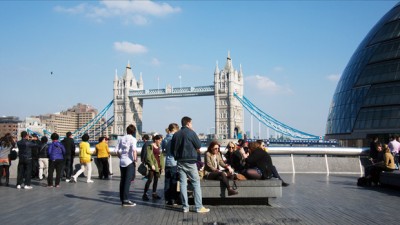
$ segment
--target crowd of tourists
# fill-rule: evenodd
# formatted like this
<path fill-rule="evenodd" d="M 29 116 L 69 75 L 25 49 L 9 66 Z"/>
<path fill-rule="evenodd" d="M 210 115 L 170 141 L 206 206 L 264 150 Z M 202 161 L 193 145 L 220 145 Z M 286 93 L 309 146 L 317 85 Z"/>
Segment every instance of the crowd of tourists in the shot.
<path fill-rule="evenodd" d="M 141 163 L 148 169 L 144 177 L 146 181 L 143 191 L 142 200 L 145 201 L 161 199 L 157 191 L 159 178 L 164 172 L 164 191 L 163 196 L 167 205 L 182 205 L 183 212 L 189 212 L 188 192 L 193 194 L 195 206 L 194 211 L 200 213 L 205 213 L 211 210 L 203 206 L 200 179 L 219 180 L 224 184 L 229 196 L 236 195 L 241 191 L 230 185 L 229 180 L 264 179 L 276 178 L 282 180 L 282 186 L 290 185 L 283 181 L 272 161 L 264 142 L 260 140 L 250 143 L 240 138 L 237 143 L 230 141 L 223 152 L 219 142 L 215 140 L 210 143 L 202 160 L 200 151 L 201 142 L 193 129 L 191 117 L 182 117 L 181 122 L 181 129 L 177 123 L 171 123 L 166 130 L 165 138 L 161 135 L 153 135 L 151 142 L 148 135 L 143 136 L 144 144 L 141 151 Z M 9 168 L 15 157 L 13 148 L 18 147 L 17 189 L 32 189 L 31 179 L 36 179 L 40 181 L 46 178 L 47 182 L 45 186 L 59 188 L 61 180 L 64 176 L 66 182 L 76 183 L 81 175 L 87 171 L 85 178 L 87 183 L 93 183 L 92 176 L 92 167 L 93 155 L 97 155 L 96 160 L 99 179 L 110 179 L 109 160 L 110 154 L 107 137 L 100 137 L 93 153 L 88 142 L 90 138 L 88 134 L 82 135 L 79 145 L 79 158 L 80 168 L 74 173 L 73 169 L 75 153 L 75 144 L 71 132 L 66 133 L 66 137 L 61 141 L 57 133 L 50 134 L 51 143 L 44 135 L 39 141 L 36 135 L 30 136 L 25 130 L 21 134 L 21 141 L 15 142 L 9 133 L 0 139 L 0 178 L 6 176 L 5 185 L 9 187 Z M 131 183 L 136 177 L 136 164 L 138 160 L 136 147 L 137 143 L 135 125 L 129 125 L 126 129 L 126 135 L 120 138 L 115 147 L 115 152 L 119 158 L 120 164 L 120 183 L 119 187 L 121 206 L 136 206 L 135 202 L 131 200 L 129 192 Z M 152 184 L 151 195 L 147 195 Z"/>

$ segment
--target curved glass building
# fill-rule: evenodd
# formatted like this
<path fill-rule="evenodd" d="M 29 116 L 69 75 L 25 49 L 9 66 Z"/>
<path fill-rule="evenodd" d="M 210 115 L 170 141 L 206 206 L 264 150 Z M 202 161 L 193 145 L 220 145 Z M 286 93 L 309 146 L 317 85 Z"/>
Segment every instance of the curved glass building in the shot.
<path fill-rule="evenodd" d="M 330 107 L 326 128 L 326 138 L 331 139 L 337 139 L 344 146 L 368 146 L 369 138 L 373 136 L 378 136 L 381 141 L 387 142 L 390 134 L 400 134 L 400 4 L 398 4 L 383 16 L 367 35 L 358 47 L 346 67 L 336 88 Z"/>

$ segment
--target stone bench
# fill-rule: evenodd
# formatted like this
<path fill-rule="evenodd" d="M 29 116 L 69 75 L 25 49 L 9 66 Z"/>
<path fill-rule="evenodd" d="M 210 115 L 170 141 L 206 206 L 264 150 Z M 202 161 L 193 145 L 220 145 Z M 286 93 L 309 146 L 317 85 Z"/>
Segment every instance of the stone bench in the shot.
<path fill-rule="evenodd" d="M 201 185 L 203 204 L 218 205 L 269 205 L 268 198 L 282 197 L 282 181 L 277 179 L 259 180 L 254 180 L 236 181 L 238 195 L 228 196 L 227 191 L 222 182 L 218 180 L 206 180 L 202 179 L 201 181 Z M 230 181 L 231 186 L 234 181 Z"/>
<path fill-rule="evenodd" d="M 388 172 L 383 171 L 380 176 L 380 180 L 379 182 L 383 185 L 387 185 L 396 187 L 400 187 L 400 171 L 398 170 L 394 170 L 396 171 Z"/>

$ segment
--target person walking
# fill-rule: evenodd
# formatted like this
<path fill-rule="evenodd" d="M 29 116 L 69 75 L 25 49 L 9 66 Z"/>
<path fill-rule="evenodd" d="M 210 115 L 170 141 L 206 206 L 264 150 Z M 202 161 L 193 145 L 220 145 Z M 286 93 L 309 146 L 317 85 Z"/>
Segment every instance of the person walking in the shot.
<path fill-rule="evenodd" d="M 136 132 L 136 128 L 134 125 L 130 124 L 126 129 L 127 134 L 120 139 L 119 140 L 115 148 L 115 150 L 120 160 L 120 169 L 121 177 L 119 189 L 120 193 L 120 198 L 122 206 L 134 206 L 137 204 L 134 202 L 129 200 L 129 191 L 131 182 L 135 176 L 135 172 L 136 168 L 135 164 L 137 160 L 137 152 L 136 147 L 137 141 L 135 137 L 133 136 Z"/>
<path fill-rule="evenodd" d="M 52 143 L 50 144 L 48 148 L 49 161 L 48 180 L 47 178 L 48 183 L 47 186 L 52 188 L 53 184 L 53 174 L 55 169 L 56 171 L 56 176 L 55 183 L 54 187 L 60 187 L 60 183 L 62 174 L 62 172 L 64 165 L 64 156 L 66 152 L 66 151 L 64 147 L 58 140 L 59 140 L 59 136 L 57 133 L 53 133 L 51 136 Z"/>
<path fill-rule="evenodd" d="M 90 144 L 88 143 L 89 139 L 90 138 L 88 134 L 85 134 L 81 136 L 82 141 L 79 145 L 80 150 L 79 155 L 81 167 L 73 177 L 72 175 L 70 182 L 72 183 L 76 183 L 77 179 L 81 173 L 82 174 L 86 169 L 87 168 L 88 170 L 87 183 L 92 183 L 95 181 L 91 180 L 92 169 L 91 160 L 91 155 L 92 153 L 90 149 Z"/>
<path fill-rule="evenodd" d="M 100 137 L 99 139 L 99 143 L 95 146 L 96 150 L 98 163 L 99 179 L 108 179 L 109 173 L 109 164 L 108 160 L 110 155 L 109 148 L 105 137 Z"/>
<path fill-rule="evenodd" d="M 177 162 L 177 166 L 181 187 L 180 186 L 182 204 L 184 213 L 189 212 L 188 196 L 187 191 L 187 183 L 189 178 L 194 189 L 194 193 L 195 211 L 199 213 L 206 213 L 210 211 L 210 208 L 205 208 L 202 204 L 202 196 L 200 184 L 200 179 L 196 163 L 198 154 L 200 151 L 201 146 L 201 142 L 196 134 L 193 130 L 192 119 L 186 116 L 181 119 L 181 123 L 182 127 L 179 131 L 174 134 L 171 141 L 171 149 Z"/>
<path fill-rule="evenodd" d="M 72 137 L 72 133 L 67 131 L 66 136 L 61 142 L 65 148 L 66 152 L 65 156 L 65 160 L 64 173 L 65 171 L 66 182 L 69 182 L 73 173 L 73 162 L 75 155 L 75 149 L 76 149 L 74 140 Z"/>
<path fill-rule="evenodd" d="M 49 160 L 48 155 L 48 146 L 47 141 L 48 143 L 48 138 L 45 136 L 44 135 L 41 139 L 41 144 L 39 152 L 39 180 L 43 180 L 44 177 L 48 177 Z"/>
<path fill-rule="evenodd" d="M 145 185 L 144 189 L 144 193 L 142 197 L 143 201 L 148 201 L 149 197 L 147 196 L 147 192 L 152 181 L 153 183 L 152 191 L 152 196 L 153 200 L 157 200 L 161 199 L 158 195 L 156 191 L 157 191 L 158 180 L 164 166 L 164 157 L 162 153 L 161 148 L 162 136 L 161 135 L 157 135 L 153 136 L 153 141 L 154 142 L 145 149 L 147 152 L 145 161 L 149 168 L 148 179 Z"/>

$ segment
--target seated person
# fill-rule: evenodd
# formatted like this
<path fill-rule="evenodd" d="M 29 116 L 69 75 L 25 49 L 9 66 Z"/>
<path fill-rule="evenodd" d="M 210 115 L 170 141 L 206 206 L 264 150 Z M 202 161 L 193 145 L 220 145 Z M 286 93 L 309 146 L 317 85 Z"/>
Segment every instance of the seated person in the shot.
<path fill-rule="evenodd" d="M 394 158 L 387 144 L 384 144 L 382 148 L 382 145 L 378 145 L 378 156 L 380 152 L 383 152 L 383 161 L 378 162 L 373 165 L 370 170 L 370 178 L 373 183 L 378 184 L 381 172 L 384 171 L 393 171 L 396 167 L 394 162 Z"/>
<path fill-rule="evenodd" d="M 238 192 L 232 188 L 229 184 L 228 176 L 233 176 L 233 172 L 234 172 L 232 168 L 224 163 L 221 157 L 220 150 L 219 152 L 220 147 L 219 143 L 216 141 L 212 141 L 208 147 L 204 160 L 205 165 L 204 170 L 205 174 L 204 177 L 205 179 L 214 180 L 221 180 L 224 184 L 226 187 L 228 192 L 228 196 L 234 195 L 238 194 Z"/>
<path fill-rule="evenodd" d="M 229 142 L 226 148 L 227 148 L 227 151 L 225 155 L 226 160 L 226 164 L 230 165 L 233 169 L 234 169 L 235 173 L 241 173 L 243 172 L 245 163 L 244 159 L 245 159 L 244 155 L 246 155 L 244 149 L 237 149 L 237 148 L 236 144 L 231 141 L 232 142 Z"/>
<path fill-rule="evenodd" d="M 266 169 L 271 167 L 267 165 L 272 165 L 271 158 L 267 156 L 269 155 L 262 148 L 260 144 L 256 142 L 251 142 L 249 145 L 249 154 L 247 157 L 245 154 L 245 162 L 246 162 L 245 166 L 246 168 L 244 174 L 247 178 L 248 179 L 267 179 L 271 178 L 272 174 L 270 169 Z"/>
<path fill-rule="evenodd" d="M 268 149 L 267 149 L 263 140 L 257 140 L 256 142 L 260 145 L 263 150 L 266 151 L 269 158 L 269 160 L 268 161 L 272 163 L 270 164 L 268 168 L 271 170 L 272 174 L 272 176 L 282 181 L 282 186 L 287 187 L 285 186 L 289 186 L 289 183 L 284 182 L 282 178 L 280 176 L 275 166 L 273 165 L 271 157 L 268 152 Z"/>

